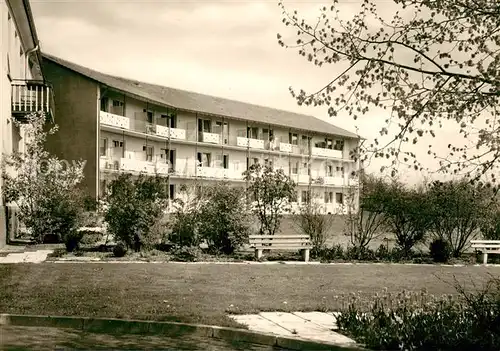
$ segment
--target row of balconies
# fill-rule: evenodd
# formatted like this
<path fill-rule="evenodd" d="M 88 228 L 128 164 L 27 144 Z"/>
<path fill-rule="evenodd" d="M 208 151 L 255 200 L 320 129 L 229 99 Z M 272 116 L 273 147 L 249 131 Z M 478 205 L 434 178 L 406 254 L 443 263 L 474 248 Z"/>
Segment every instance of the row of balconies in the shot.
<path fill-rule="evenodd" d="M 100 157 L 100 170 L 106 170 L 139 173 L 166 175 L 189 178 L 195 177 L 219 179 L 238 180 L 243 180 L 243 171 L 237 167 L 226 168 L 201 166 L 198 162 L 193 162 L 192 166 L 184 163 L 184 167 L 176 167 L 164 162 L 156 162 L 124 158 L 115 159 L 107 157 Z M 346 175 L 342 176 L 312 176 L 298 173 L 300 174 L 290 174 L 291 179 L 300 184 L 309 184 L 309 182 L 315 185 L 344 186 L 357 184 L 357 178 L 350 177 Z"/>
<path fill-rule="evenodd" d="M 281 141 L 279 137 L 272 141 L 243 137 L 236 137 L 236 142 L 231 138 L 224 138 L 222 133 L 199 132 L 197 137 L 195 130 L 187 132 L 183 129 L 175 128 L 171 128 L 164 126 L 151 124 L 144 121 L 134 120 L 129 118 L 106 112 L 100 110 L 100 121 L 102 124 L 126 130 L 150 134 L 175 140 L 196 141 L 211 144 L 217 144 L 235 146 L 260 150 L 266 150 L 305 155 L 309 155 L 309 147 L 303 144 L 295 145 Z M 311 155 L 330 158 L 343 158 L 342 151 L 324 148 L 311 147 Z"/>

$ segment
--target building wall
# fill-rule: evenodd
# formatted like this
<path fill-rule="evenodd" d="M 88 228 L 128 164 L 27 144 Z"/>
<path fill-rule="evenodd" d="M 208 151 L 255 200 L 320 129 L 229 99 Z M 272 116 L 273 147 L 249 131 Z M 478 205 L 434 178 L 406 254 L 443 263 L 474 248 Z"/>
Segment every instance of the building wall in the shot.
<path fill-rule="evenodd" d="M 97 157 L 98 109 L 99 87 L 97 83 L 47 60 L 43 61 L 43 69 L 46 77 L 52 85 L 54 90 L 55 112 L 55 122 L 59 127 L 59 131 L 47 138 L 47 150 L 59 158 L 71 162 L 81 160 L 85 161 L 83 185 L 90 196 L 96 196 L 98 176 L 97 171 Z"/>

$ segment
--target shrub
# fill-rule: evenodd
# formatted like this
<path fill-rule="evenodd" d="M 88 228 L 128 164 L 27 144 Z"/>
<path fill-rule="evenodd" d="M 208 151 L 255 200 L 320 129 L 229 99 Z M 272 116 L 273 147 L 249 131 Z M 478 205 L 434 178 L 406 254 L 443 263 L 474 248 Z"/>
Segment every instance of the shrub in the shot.
<path fill-rule="evenodd" d="M 386 245 L 382 244 L 377 248 L 376 252 L 375 250 L 375 255 L 378 260 L 386 260 L 390 261 L 391 259 L 391 253 Z"/>
<path fill-rule="evenodd" d="M 470 294 L 457 284 L 456 288 L 459 294 L 455 297 L 450 296 L 437 298 L 424 292 L 418 293 L 403 292 L 397 295 L 386 293 L 363 301 L 355 295 L 342 310 L 337 319 L 338 328 L 343 331 L 370 349 L 387 350 L 439 350 L 443 351 L 474 350 L 497 350 L 500 343 L 500 280 L 493 277 L 483 289 Z"/>
<path fill-rule="evenodd" d="M 446 262 L 450 259 L 451 255 L 451 248 L 448 242 L 445 240 L 441 238 L 435 238 L 431 243 L 429 247 L 430 254 L 434 262 L 438 262 L 442 263 Z"/>
<path fill-rule="evenodd" d="M 374 251 L 368 248 L 359 247 L 353 246 L 349 246 L 346 251 L 345 254 L 345 260 L 350 260 L 373 261 L 376 260 L 376 256 Z"/>
<path fill-rule="evenodd" d="M 82 210 L 82 195 L 76 188 L 83 178 L 83 171 L 84 163 L 77 162 L 70 165 L 49 154 L 44 148 L 47 136 L 57 131 L 57 126 L 51 128 L 48 132 L 44 130 L 46 121 L 44 113 L 28 115 L 28 123 L 23 126 L 26 141 L 25 152 L 15 152 L 2 158 L 2 174 L 3 182 L 2 193 L 6 203 L 15 203 L 18 207 L 18 218 L 27 228 L 31 234 L 34 241 L 39 243 L 43 242 L 45 237 L 51 237 L 60 242 L 64 234 L 74 230 L 78 226 Z M 14 121 L 17 125 L 20 122 Z"/>
<path fill-rule="evenodd" d="M 192 247 L 185 246 L 181 247 L 177 247 L 172 250 L 172 254 L 173 258 L 175 261 L 186 262 L 193 262 L 197 261 L 200 257 L 201 255 L 201 251 L 199 247 Z"/>
<path fill-rule="evenodd" d="M 158 238 L 152 238 L 151 228 L 156 221 L 163 216 L 168 196 L 166 189 L 166 179 L 159 176 L 151 177 L 140 175 L 133 180 L 130 174 L 122 174 L 110 183 L 106 197 L 106 207 L 104 211 L 104 216 L 109 232 L 114 235 L 115 241 L 124 243 L 127 247 L 133 249 L 137 252 Z"/>
<path fill-rule="evenodd" d="M 320 205 L 316 203 L 306 203 L 300 207 L 299 212 L 294 218 L 294 223 L 302 233 L 309 236 L 312 245 L 311 256 L 317 256 L 320 251 L 324 248 L 326 241 L 328 232 L 331 228 L 334 220 L 332 215 L 325 215 Z"/>
<path fill-rule="evenodd" d="M 314 258 L 318 257 L 323 261 L 327 261 L 340 260 L 344 259 L 345 254 L 344 253 L 344 248 L 343 246 L 339 244 L 335 244 L 330 248 L 323 248 L 314 253 L 316 255 L 312 256 Z"/>
<path fill-rule="evenodd" d="M 225 183 L 221 183 L 208 187 L 205 191 L 204 200 L 200 207 L 198 220 L 201 224 L 198 229 L 199 234 L 201 239 L 206 241 L 210 250 L 214 252 L 229 254 L 233 253 L 235 250 L 248 241 L 249 231 L 249 217 L 246 210 L 244 194 L 243 190 L 239 188 L 231 188 Z"/>
<path fill-rule="evenodd" d="M 80 248 L 80 244 L 83 237 L 83 233 L 75 230 L 71 230 L 73 231 L 66 233 L 63 237 L 63 239 L 67 252 L 72 252 L 77 250 Z"/>
<path fill-rule="evenodd" d="M 118 243 L 118 244 L 114 246 L 113 251 L 114 256 L 117 257 L 123 257 L 126 255 L 127 251 L 127 247 L 126 245 L 122 243 Z"/>

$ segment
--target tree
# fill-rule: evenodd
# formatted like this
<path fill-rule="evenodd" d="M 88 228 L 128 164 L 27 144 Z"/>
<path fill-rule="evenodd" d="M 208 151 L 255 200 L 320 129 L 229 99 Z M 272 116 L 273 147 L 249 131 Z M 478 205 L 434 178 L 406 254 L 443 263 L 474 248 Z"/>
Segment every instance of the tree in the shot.
<path fill-rule="evenodd" d="M 322 206 L 315 202 L 312 201 L 301 205 L 296 216 L 293 217 L 295 224 L 301 232 L 309 236 L 313 248 L 311 254 L 316 255 L 325 247 L 328 231 L 332 228 L 334 221 L 334 216 L 324 214 Z"/>
<path fill-rule="evenodd" d="M 344 229 L 349 236 L 351 245 L 360 253 L 367 249 L 372 240 L 378 237 L 385 228 L 387 218 L 384 214 L 384 202 L 388 186 L 382 179 L 378 179 L 369 175 L 363 174 L 360 178 L 360 188 L 359 209 L 355 208 L 354 203 L 355 195 L 357 191 L 355 187 L 349 187 L 347 199 L 347 212 Z"/>
<path fill-rule="evenodd" d="M 388 187 L 380 188 L 376 197 L 371 198 L 372 205 L 378 204 L 382 206 L 385 222 L 389 231 L 394 234 L 396 240 L 396 244 L 401 251 L 403 257 L 408 257 L 416 244 L 425 240 L 425 236 L 432 224 L 432 214 L 425 193 L 416 189 L 408 189 L 399 182 L 394 180 Z"/>
<path fill-rule="evenodd" d="M 254 164 L 248 170 L 243 173 L 245 179 L 249 184 L 248 189 L 248 193 L 252 198 L 253 202 L 252 207 L 252 212 L 256 215 L 260 222 L 260 233 L 265 233 L 269 235 L 274 235 L 279 228 L 283 214 L 291 212 L 291 202 L 296 200 L 295 182 L 288 177 L 282 169 L 273 170 L 271 167 L 258 164 Z"/>
<path fill-rule="evenodd" d="M 36 113 L 27 117 L 27 123 L 21 125 L 16 121 L 12 121 L 25 131 L 25 150 L 21 152 L 14 152 L 9 155 L 4 155 L 2 160 L 3 194 L 6 203 L 12 203 L 18 206 L 19 214 L 19 219 L 27 228 L 36 242 L 41 242 L 46 238 L 50 236 L 60 240 L 71 234 L 77 229 L 82 214 L 83 198 L 82 194 L 77 187 L 83 179 L 83 170 L 85 162 L 76 162 L 70 163 L 49 154 L 44 147 L 47 135 L 57 133 L 57 126 L 50 127 L 48 131 L 44 131 L 46 116 L 42 113 Z"/>
<path fill-rule="evenodd" d="M 198 219 L 200 223 L 198 229 L 200 237 L 206 241 L 210 249 L 227 254 L 231 254 L 235 250 L 248 241 L 250 229 L 250 223 L 246 209 L 244 189 L 238 188 L 231 188 L 227 183 L 218 183 L 204 190 L 205 200 L 201 205 Z"/>
<path fill-rule="evenodd" d="M 458 257 L 470 246 L 470 240 L 474 238 L 479 231 L 485 215 L 491 203 L 491 198 L 487 192 L 479 185 L 472 185 L 466 178 L 458 181 L 438 182 L 440 181 L 433 182 L 429 188 L 427 195 L 432 213 L 432 223 L 430 229 L 435 237 L 443 240 L 448 243 L 452 251 L 453 257 Z"/>
<path fill-rule="evenodd" d="M 129 248 L 133 248 L 136 251 L 140 251 L 142 247 L 147 247 L 158 243 L 161 238 L 151 238 L 151 229 L 156 222 L 164 215 L 167 207 L 168 196 L 167 187 L 167 179 L 159 176 L 146 176 L 142 174 L 134 178 L 129 174 L 121 174 L 108 185 L 108 190 L 105 198 L 106 204 L 104 218 L 108 225 L 108 229 L 114 236 L 116 240 L 121 242 Z"/>
<path fill-rule="evenodd" d="M 466 146 L 448 144 L 449 155 L 440 161 L 440 170 L 479 176 L 494 169 L 500 156 L 500 135 L 496 115 L 500 92 L 500 2 L 488 0 L 393 0 L 394 9 L 386 10 L 391 5 L 384 1 L 384 13 L 394 13 L 392 20 L 385 19 L 379 14 L 376 4 L 369 0 L 362 1 L 359 13 L 351 17 L 341 13 L 343 4 L 335 0 L 330 8 L 323 7 L 317 21 L 311 23 L 299 17 L 297 11 L 289 12 L 280 1 L 284 25 L 292 27 L 296 34 L 293 44 L 287 42 L 278 34 L 279 45 L 289 48 L 298 48 L 299 54 L 317 66 L 332 65 L 341 69 L 325 86 L 312 93 L 291 91 L 299 104 L 329 107 L 329 116 L 335 116 L 342 110 L 355 119 L 374 109 L 387 111 L 386 126 L 380 130 L 380 136 L 391 135 L 389 143 L 381 143 L 376 138 L 371 145 L 364 145 L 365 155 L 392 159 L 393 173 L 400 162 L 416 169 L 423 169 L 414 152 L 404 151 L 404 143 L 416 144 L 423 136 L 435 137 L 445 121 L 453 121 L 465 139 L 477 135 L 477 142 Z M 440 159 L 429 144 L 428 154 Z M 394 125 L 397 131 L 392 135 L 389 125 Z M 489 174 L 494 179 L 494 171 Z M 482 125 L 474 128 L 469 125 Z"/>

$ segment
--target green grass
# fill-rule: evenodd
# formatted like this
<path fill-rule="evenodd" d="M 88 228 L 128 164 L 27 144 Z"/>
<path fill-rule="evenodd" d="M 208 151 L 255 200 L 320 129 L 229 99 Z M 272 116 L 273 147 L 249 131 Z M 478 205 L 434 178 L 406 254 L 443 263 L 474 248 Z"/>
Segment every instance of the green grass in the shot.
<path fill-rule="evenodd" d="M 500 267 L 451 267 L 407 265 L 289 265 L 200 264 L 104 263 L 45 263 L 38 265 L 28 264 L 0 265 L 0 313 L 57 315 L 164 320 L 232 326 L 238 326 L 225 315 L 228 313 L 254 313 L 260 311 L 279 311 L 338 310 L 342 303 L 341 295 L 356 292 L 368 298 L 385 287 L 390 291 L 427 289 L 431 294 L 446 294 L 455 292 L 452 285 L 454 278 L 471 289 L 473 282 L 481 286 L 491 275 L 500 276 Z"/>

